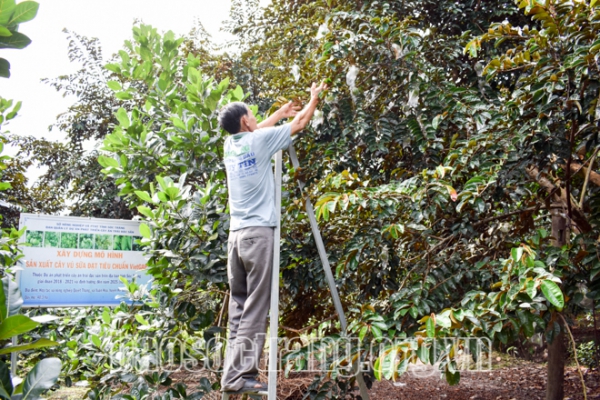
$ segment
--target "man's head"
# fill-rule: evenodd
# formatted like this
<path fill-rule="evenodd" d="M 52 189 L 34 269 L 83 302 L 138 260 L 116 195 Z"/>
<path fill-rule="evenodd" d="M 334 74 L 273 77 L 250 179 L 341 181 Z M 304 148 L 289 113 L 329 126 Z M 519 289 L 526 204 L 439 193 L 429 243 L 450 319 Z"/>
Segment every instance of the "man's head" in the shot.
<path fill-rule="evenodd" d="M 219 121 L 219 125 L 225 130 L 231 134 L 235 134 L 241 132 L 251 132 L 258 129 L 256 118 L 244 102 L 234 102 L 227 105 L 220 110 L 218 119 Z"/>

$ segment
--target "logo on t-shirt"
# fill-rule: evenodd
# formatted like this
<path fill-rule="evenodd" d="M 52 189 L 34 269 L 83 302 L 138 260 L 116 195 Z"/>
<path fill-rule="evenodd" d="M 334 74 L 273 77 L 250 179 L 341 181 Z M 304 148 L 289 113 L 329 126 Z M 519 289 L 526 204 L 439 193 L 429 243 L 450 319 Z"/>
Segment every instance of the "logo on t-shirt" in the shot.
<path fill-rule="evenodd" d="M 236 180 L 241 179 L 258 174 L 258 167 L 256 161 L 255 153 L 250 151 L 249 146 L 245 146 L 238 151 L 240 152 L 228 151 L 225 155 L 224 162 L 227 170 L 228 180 Z"/>

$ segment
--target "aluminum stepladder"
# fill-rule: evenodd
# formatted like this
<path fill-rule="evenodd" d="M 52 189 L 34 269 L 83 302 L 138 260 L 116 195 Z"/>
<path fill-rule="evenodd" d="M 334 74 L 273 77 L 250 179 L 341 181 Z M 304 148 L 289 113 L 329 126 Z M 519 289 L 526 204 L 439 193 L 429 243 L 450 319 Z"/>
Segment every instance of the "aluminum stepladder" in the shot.
<path fill-rule="evenodd" d="M 269 349 L 268 392 L 246 392 L 250 394 L 267 395 L 269 400 L 277 400 L 276 390 L 278 367 L 277 351 L 278 347 L 279 292 L 280 252 L 281 199 L 282 181 L 282 150 L 274 155 L 275 167 L 274 175 L 275 185 L 275 207 L 277 211 L 277 223 L 274 234 L 274 246 L 270 308 Z M 317 223 L 313 206 L 307 195 L 304 202 L 314 238 L 333 300 L 336 311 L 339 317 L 342 334 L 346 333 L 347 323 L 325 248 Z M 362 399 L 369 400 L 368 390 L 359 367 L 359 358 L 353 366 Z M 288 151 L 292 165 L 295 169 L 299 168 L 299 162 L 293 144 L 289 145 Z M 298 184 L 301 192 L 305 185 L 304 181 L 298 180 Z M 221 400 L 229 400 L 229 394 L 224 392 Z"/>

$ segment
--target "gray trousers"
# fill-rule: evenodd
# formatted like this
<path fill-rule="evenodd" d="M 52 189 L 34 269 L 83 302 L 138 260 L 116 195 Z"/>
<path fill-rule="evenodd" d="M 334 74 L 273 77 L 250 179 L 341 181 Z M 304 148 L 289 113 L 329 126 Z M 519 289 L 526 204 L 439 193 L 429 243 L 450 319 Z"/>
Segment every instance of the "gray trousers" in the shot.
<path fill-rule="evenodd" d="M 270 302 L 274 238 L 274 227 L 247 227 L 230 233 L 228 241 L 228 277 L 231 292 L 229 306 L 229 326 L 230 332 L 226 352 L 222 381 L 222 391 L 235 391 L 242 388 L 246 380 L 257 378 L 260 357 L 262 353 L 266 336 L 266 325 Z"/>

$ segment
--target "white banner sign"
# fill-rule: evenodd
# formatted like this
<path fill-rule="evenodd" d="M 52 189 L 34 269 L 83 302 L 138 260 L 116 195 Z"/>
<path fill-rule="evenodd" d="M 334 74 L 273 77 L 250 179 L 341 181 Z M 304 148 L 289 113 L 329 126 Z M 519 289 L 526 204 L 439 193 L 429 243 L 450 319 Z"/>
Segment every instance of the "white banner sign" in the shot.
<path fill-rule="evenodd" d="M 124 277 L 131 281 L 135 275 L 138 283 L 146 283 L 150 278 L 145 272 L 146 260 L 139 248 L 139 221 L 134 221 L 42 215 L 21 213 L 20 228 L 26 227 L 26 232 L 22 240 L 24 257 L 20 262 L 22 269 L 19 274 L 19 284 L 25 307 L 118 305 L 121 300 L 114 297 L 123 293 L 119 288 L 124 286 L 119 277 Z"/>

